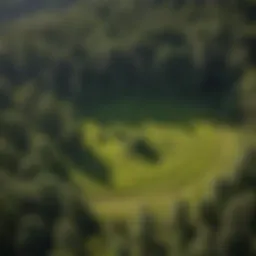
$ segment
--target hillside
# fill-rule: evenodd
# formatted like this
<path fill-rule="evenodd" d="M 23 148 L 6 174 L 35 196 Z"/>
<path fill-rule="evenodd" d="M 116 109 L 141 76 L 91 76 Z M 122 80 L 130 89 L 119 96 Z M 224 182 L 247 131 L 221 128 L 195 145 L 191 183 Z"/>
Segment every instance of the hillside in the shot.
<path fill-rule="evenodd" d="M 120 1 L 92 4 L 84 1 L 65 11 L 52 14 L 48 13 L 22 20 L 7 26 L 5 32 L 1 37 L 0 66 L 0 74 L 12 87 L 18 87 L 23 84 L 32 83 L 45 92 L 49 92 L 74 107 L 78 121 L 95 120 L 102 124 L 89 129 L 85 142 L 93 153 L 99 155 L 113 173 L 114 195 L 123 194 L 130 190 L 137 194 L 146 193 L 154 187 L 165 190 L 168 186 L 172 186 L 174 190 L 194 182 L 187 174 L 180 178 L 176 173 L 191 168 L 196 176 L 209 170 L 216 159 L 223 141 L 222 136 L 222 128 L 216 128 L 213 124 L 216 120 L 224 126 L 229 120 L 239 120 L 238 102 L 240 98 L 237 87 L 247 86 L 240 84 L 241 76 L 247 64 L 245 49 L 253 40 L 253 26 L 249 26 L 242 17 L 241 10 L 246 12 L 246 18 L 250 20 L 250 1 L 243 4 L 238 1 L 223 4 L 217 3 L 213 6 L 206 3 L 191 3 L 186 1 L 182 4 L 172 4 L 168 1 L 132 1 L 123 6 Z M 124 151 L 132 133 L 137 129 L 128 125 L 140 122 L 143 128 L 139 132 L 146 141 L 152 141 L 154 145 L 165 157 L 155 167 L 137 160 L 131 161 L 129 157 L 120 155 L 120 159 L 115 156 Z M 115 137 L 102 146 L 97 140 L 89 141 L 95 137 L 90 133 L 115 124 L 118 121 L 127 131 L 129 139 L 124 142 L 115 141 Z M 174 162 L 184 162 L 184 166 L 174 170 L 170 159 L 173 152 L 156 145 L 160 140 L 167 141 L 176 136 L 181 136 L 181 141 L 177 141 L 179 154 L 174 157 Z M 208 128 L 199 124 L 199 135 L 192 135 L 188 132 L 172 130 L 173 125 L 183 123 L 183 127 L 189 130 L 194 126 L 198 127 L 198 119 L 210 124 Z M 84 168 L 86 173 L 96 174 L 97 168 L 93 164 Z M 162 133 L 162 124 L 168 131 L 166 137 L 156 138 L 154 134 Z M 205 162 L 201 160 L 190 164 L 196 157 L 193 153 L 197 153 L 197 159 L 204 154 Z M 169 175 L 169 170 L 173 170 L 178 180 L 173 180 Z M 199 150 L 194 150 L 195 144 L 199 146 Z M 188 160 L 183 153 L 188 151 Z M 151 134 L 145 134 L 149 128 Z M 131 173 L 129 169 L 138 170 Z M 177 111 L 176 104 L 181 106 Z M 236 142 L 232 138 L 231 145 Z M 94 196 L 98 193 L 93 190 Z M 151 183 L 152 178 L 156 183 Z M 247 34 L 251 35 L 248 40 Z"/>
<path fill-rule="evenodd" d="M 121 122 L 117 122 L 109 124 L 100 123 L 94 120 L 85 122 L 84 129 L 86 142 L 93 151 L 110 169 L 114 187 L 107 188 L 89 180 L 79 173 L 74 172 L 74 178 L 92 201 L 101 216 L 108 217 L 127 215 L 130 217 L 136 213 L 141 204 L 147 203 L 160 215 L 168 214 L 169 208 L 180 196 L 194 200 L 200 198 L 202 194 L 208 190 L 213 178 L 227 174 L 235 169 L 243 152 L 238 131 L 229 127 L 204 120 L 195 120 L 190 123 L 183 124 L 172 122 L 165 122 L 150 120 L 132 124 Z M 143 138 L 160 154 L 160 160 L 156 164 L 142 158 L 131 151 L 131 145 L 137 138 Z"/>
<path fill-rule="evenodd" d="M 81 0 L 70 8 L 64 8 L 76 0 L 2 0 L 0 4 L 0 237 L 0 254 L 6 256 L 47 256 L 117 255 L 144 256 L 201 256 L 205 255 L 240 256 L 256 255 L 256 151 L 255 147 L 256 115 L 256 71 L 255 0 L 200 1 L 182 0 L 104 0 Z"/>
<path fill-rule="evenodd" d="M 227 6 L 219 4 L 213 7 L 203 3 L 198 3 L 192 6 L 187 1 L 180 5 L 173 5 L 168 1 L 152 1 L 148 2 L 137 0 L 122 5 L 120 1 L 113 0 L 95 4 L 84 1 L 63 12 L 47 13 L 23 20 L 6 27 L 5 34 L 1 38 L 0 74 L 9 78 L 12 84 L 18 84 L 31 80 L 40 85 L 49 88 L 62 98 L 72 101 L 83 114 L 93 113 L 98 105 L 111 103 L 117 100 L 174 100 L 189 102 L 200 102 L 224 115 L 235 116 L 237 96 L 234 91 L 234 81 L 238 80 L 245 60 L 242 39 L 245 29 L 237 3 Z"/>

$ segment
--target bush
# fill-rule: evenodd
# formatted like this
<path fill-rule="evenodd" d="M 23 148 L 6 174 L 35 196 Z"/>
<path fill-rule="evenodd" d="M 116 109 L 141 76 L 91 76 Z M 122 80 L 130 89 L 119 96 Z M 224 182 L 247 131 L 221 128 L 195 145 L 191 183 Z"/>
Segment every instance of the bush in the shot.
<path fill-rule="evenodd" d="M 157 150 L 152 147 L 149 142 L 148 142 L 143 138 L 139 138 L 135 140 L 134 140 L 132 144 L 131 143 L 130 152 L 133 154 L 140 157 L 145 160 L 151 163 L 157 163 L 160 159 L 159 152 L 158 154 Z"/>

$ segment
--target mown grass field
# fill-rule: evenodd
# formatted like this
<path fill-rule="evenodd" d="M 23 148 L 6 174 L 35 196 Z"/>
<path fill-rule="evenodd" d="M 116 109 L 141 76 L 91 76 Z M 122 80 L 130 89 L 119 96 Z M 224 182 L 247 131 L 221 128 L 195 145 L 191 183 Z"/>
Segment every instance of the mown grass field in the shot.
<path fill-rule="evenodd" d="M 223 175 L 233 170 L 238 163 L 241 148 L 238 131 L 227 126 L 200 120 L 194 121 L 189 124 L 179 124 L 171 121 L 167 122 L 145 120 L 134 124 L 123 122 L 101 123 L 91 120 L 84 122 L 84 139 L 96 153 L 111 169 L 114 184 L 113 188 L 105 188 L 89 180 L 81 174 L 74 172 L 74 178 L 84 191 L 85 195 L 91 200 L 94 208 L 102 217 L 135 216 L 140 205 L 147 204 L 158 214 L 168 214 L 172 203 L 180 198 L 187 198 L 193 202 L 209 190 L 213 178 Z M 161 158 L 158 164 L 151 164 L 129 153 L 129 145 L 136 137 L 142 137 L 148 140 L 159 153 Z M 120 140 L 117 134 L 122 135 Z"/>

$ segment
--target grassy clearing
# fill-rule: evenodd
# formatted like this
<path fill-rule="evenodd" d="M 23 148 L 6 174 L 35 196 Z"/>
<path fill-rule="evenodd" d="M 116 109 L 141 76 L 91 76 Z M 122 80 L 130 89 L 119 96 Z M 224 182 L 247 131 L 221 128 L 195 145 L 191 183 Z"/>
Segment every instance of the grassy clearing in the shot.
<path fill-rule="evenodd" d="M 130 217 L 136 213 L 140 205 L 147 202 L 154 210 L 160 214 L 167 213 L 169 207 L 173 201 L 179 197 L 186 197 L 192 200 L 199 198 L 201 194 L 207 190 L 213 178 L 228 172 L 233 169 L 239 154 L 239 138 L 237 133 L 229 127 L 226 127 L 204 122 L 194 122 L 193 128 L 187 129 L 180 126 L 175 126 L 170 123 L 165 123 L 145 121 L 140 124 L 129 125 L 123 123 L 107 124 L 103 125 L 93 121 L 89 121 L 84 124 L 85 135 L 84 139 L 104 162 L 111 167 L 114 184 L 114 188 L 110 189 L 105 188 L 98 185 L 89 180 L 81 174 L 74 172 L 74 178 L 92 201 L 97 212 L 104 217 L 114 217 L 126 215 Z M 133 139 L 140 136 L 145 137 L 161 153 L 161 161 L 157 164 L 150 164 L 129 154 L 129 144 Z M 118 139 L 116 133 L 122 133 L 126 139 L 122 140 Z"/>

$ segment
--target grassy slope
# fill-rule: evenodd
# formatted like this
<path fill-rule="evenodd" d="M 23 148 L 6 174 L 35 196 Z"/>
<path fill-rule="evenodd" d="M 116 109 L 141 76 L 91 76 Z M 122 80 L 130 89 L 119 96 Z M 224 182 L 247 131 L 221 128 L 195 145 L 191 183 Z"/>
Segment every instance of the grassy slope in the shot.
<path fill-rule="evenodd" d="M 95 208 L 102 216 L 107 217 L 119 216 L 127 215 L 131 217 L 138 209 L 141 204 L 147 203 L 160 214 L 168 213 L 168 209 L 172 202 L 179 197 L 187 197 L 192 200 L 197 198 L 206 191 L 214 177 L 231 171 L 237 163 L 239 153 L 239 140 L 238 133 L 229 127 L 215 124 L 212 122 L 206 121 L 194 120 L 190 125 L 186 124 L 181 125 L 170 121 L 169 122 L 151 121 L 148 116 L 148 120 L 143 120 L 139 123 L 130 124 L 123 121 L 109 124 L 92 121 L 87 121 L 84 126 L 85 134 L 85 139 L 93 149 L 111 168 L 114 181 L 114 189 L 102 188 L 88 180 L 80 174 L 74 172 L 74 178 L 91 199 L 94 204 Z M 129 154 L 128 149 L 129 142 L 136 136 L 143 136 L 147 138 L 161 154 L 161 162 L 156 165 L 148 163 Z M 116 138 L 116 131 L 121 132 L 126 135 L 127 139 L 123 141 Z M 111 109 L 116 111 L 111 115 L 120 113 L 120 107 L 116 107 Z M 100 139 L 104 134 L 105 142 Z M 108 111 L 105 109 L 104 114 L 105 118 Z M 136 117 L 136 111 L 132 113 Z"/>

